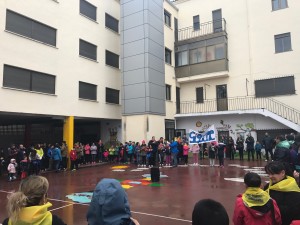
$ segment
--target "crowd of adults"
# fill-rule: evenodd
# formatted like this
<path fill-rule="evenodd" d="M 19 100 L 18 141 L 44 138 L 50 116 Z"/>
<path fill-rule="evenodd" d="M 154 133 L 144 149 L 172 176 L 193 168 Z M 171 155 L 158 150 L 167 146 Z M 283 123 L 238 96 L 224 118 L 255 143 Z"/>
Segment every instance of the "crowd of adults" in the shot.
<path fill-rule="evenodd" d="M 245 192 L 237 196 L 234 212 L 232 218 L 234 225 L 295 225 L 300 223 L 300 189 L 296 183 L 295 178 L 287 175 L 284 163 L 277 161 L 271 161 L 265 166 L 265 170 L 271 180 L 263 187 L 261 177 L 256 173 L 251 172 L 244 175 Z M 9 195 L 7 206 L 8 217 L 3 221 L 3 225 L 19 224 L 65 225 L 62 219 L 53 214 L 48 209 L 53 205 L 47 200 L 47 195 L 49 184 L 45 177 L 33 175 L 26 178 L 21 181 L 18 191 Z M 94 191 L 91 202 L 86 214 L 86 218 L 89 225 L 106 225 L 110 224 L 119 225 L 137 225 L 141 224 L 137 220 L 132 218 L 128 199 L 125 191 L 117 180 L 104 178 L 97 185 Z M 203 199 L 195 204 L 192 214 L 192 225 L 229 225 L 229 217 L 225 208 L 222 204 L 211 199 Z M 298 173 L 293 175 L 299 176 Z"/>
<path fill-rule="evenodd" d="M 28 170 L 28 175 L 34 176 L 24 176 L 18 191 L 9 196 L 7 207 L 9 217 L 2 224 L 12 224 L 36 223 L 40 221 L 32 221 L 33 217 L 30 216 L 35 209 L 42 215 L 38 218 L 47 221 L 43 224 L 56 224 L 63 225 L 64 223 L 61 219 L 53 215 L 47 210 L 51 205 L 47 200 L 48 182 L 45 177 L 38 176 L 41 170 L 52 169 L 58 171 L 67 169 L 67 157 L 71 158 L 71 169 L 75 170 L 79 165 L 88 163 L 93 164 L 97 162 L 106 161 L 113 163 L 134 163 L 140 166 L 154 166 L 171 165 L 175 167 L 180 163 L 187 165 L 188 153 L 192 150 L 194 166 L 198 163 L 199 158 L 204 157 L 204 152 L 208 150 L 208 158 L 213 159 L 218 158 L 221 167 L 224 156 L 232 160 L 232 151 L 238 151 L 239 142 L 229 137 L 227 141 L 224 136 L 219 142 L 208 143 L 204 145 L 189 145 L 185 136 L 176 138 L 170 143 L 162 138 L 156 140 L 154 136 L 147 144 L 144 140 L 140 143 L 130 141 L 124 144 L 111 145 L 106 149 L 101 140 L 97 143 L 85 144 L 75 143 L 73 149 L 69 152 L 66 143 L 45 146 L 40 144 L 26 149 L 22 144 L 17 148 L 13 145 L 9 150 L 7 156 L 1 155 L 8 163 L 9 180 L 15 179 L 18 172 L 22 175 L 25 166 Z M 269 175 L 270 181 L 263 187 L 261 177 L 255 173 L 247 173 L 244 178 L 245 192 L 237 196 L 234 213 L 231 219 L 235 225 L 252 224 L 289 225 L 298 223 L 300 219 L 300 190 L 296 180 L 300 177 L 297 171 L 299 164 L 300 135 L 280 135 L 273 139 L 266 133 L 264 139 L 255 145 L 250 133 L 244 142 L 248 153 L 248 160 L 255 160 L 251 152 L 256 151 L 257 144 L 261 145 L 259 150 L 265 149 L 266 155 L 266 160 L 270 159 L 265 168 L 265 172 Z M 114 224 L 112 220 L 116 220 L 116 224 L 139 224 L 139 222 L 131 218 L 130 209 L 128 203 L 123 201 L 126 194 L 118 182 L 112 179 L 100 181 L 96 187 L 87 215 L 89 225 L 104 224 L 100 221 L 109 221 L 109 224 Z M 229 224 L 229 218 L 225 209 L 221 204 L 209 199 L 198 201 L 192 214 L 193 225 L 211 224 Z M 124 213 L 117 218 L 113 212 L 121 209 L 114 207 L 113 201 L 117 203 L 120 199 L 125 208 Z M 103 199 L 103 195 L 107 197 L 107 205 L 99 204 L 99 198 Z M 106 206 L 107 216 L 97 212 Z M 210 151 L 215 151 L 214 157 L 210 155 Z M 106 193 L 115 193 L 110 196 Z"/>
<path fill-rule="evenodd" d="M 215 166 L 215 160 L 219 160 L 219 166 L 224 168 L 224 157 L 234 161 L 238 153 L 240 160 L 244 160 L 244 154 L 248 155 L 248 161 L 255 160 L 255 154 L 257 160 L 271 160 L 283 162 L 286 166 L 288 175 L 292 175 L 293 171 L 300 167 L 300 154 L 298 154 L 298 144 L 299 140 L 294 140 L 300 137 L 293 134 L 285 135 L 279 135 L 273 138 L 266 132 L 264 139 L 255 142 L 250 132 L 245 140 L 240 136 L 234 141 L 232 137 L 221 136 L 219 142 L 215 142 L 190 145 L 186 136 L 175 138 L 170 142 L 161 137 L 157 140 L 153 137 L 147 143 L 144 139 L 140 142 L 130 141 L 123 143 L 105 144 L 100 140 L 97 142 L 83 144 L 78 142 L 74 144 L 74 149 L 69 149 L 65 142 L 58 144 L 39 144 L 33 145 L 27 148 L 21 144 L 17 147 L 14 143 L 6 152 L 2 149 L 0 152 L 1 164 L 0 172 L 4 173 L 9 169 L 9 179 L 12 180 L 18 176 L 22 176 L 22 172 L 28 175 L 35 174 L 37 175 L 44 171 L 53 170 L 57 172 L 66 170 L 70 167 L 73 171 L 79 169 L 81 165 L 88 164 L 93 164 L 101 162 L 118 163 L 126 164 L 131 163 L 141 167 L 165 166 L 176 167 L 180 164 L 185 165 L 199 165 L 199 160 L 209 157 L 209 166 Z M 189 152 L 193 157 L 189 158 Z"/>

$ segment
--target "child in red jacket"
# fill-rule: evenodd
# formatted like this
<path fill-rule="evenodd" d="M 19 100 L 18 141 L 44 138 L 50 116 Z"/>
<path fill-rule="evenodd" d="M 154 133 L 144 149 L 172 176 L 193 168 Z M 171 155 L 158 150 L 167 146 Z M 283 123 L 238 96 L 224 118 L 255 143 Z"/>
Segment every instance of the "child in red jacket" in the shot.
<path fill-rule="evenodd" d="M 244 182 L 246 187 L 246 191 L 242 195 L 238 195 L 236 200 L 234 213 L 233 216 L 233 221 L 234 225 L 281 225 L 282 223 L 281 219 L 281 215 L 278 207 L 276 201 L 270 198 L 269 194 L 260 188 L 261 184 L 261 177 L 256 173 L 247 173 L 244 177 Z"/>
<path fill-rule="evenodd" d="M 75 149 L 72 149 L 70 152 L 71 169 L 71 171 L 74 171 L 78 169 L 77 153 Z"/>

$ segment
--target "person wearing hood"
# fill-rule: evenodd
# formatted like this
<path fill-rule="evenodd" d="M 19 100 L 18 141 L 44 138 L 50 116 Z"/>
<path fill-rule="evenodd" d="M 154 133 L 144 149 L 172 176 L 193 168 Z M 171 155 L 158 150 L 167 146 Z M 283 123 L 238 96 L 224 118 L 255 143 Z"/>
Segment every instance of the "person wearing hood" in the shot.
<path fill-rule="evenodd" d="M 244 193 L 237 196 L 233 217 L 233 221 L 234 225 L 277 225 L 281 225 L 281 215 L 278 207 L 275 201 L 270 198 L 269 194 L 260 188 L 261 184 L 261 177 L 256 173 L 249 172 L 244 177 L 244 182 L 246 187 L 246 191 Z"/>
<path fill-rule="evenodd" d="M 49 210 L 47 209 L 53 205 L 47 201 L 47 194 L 49 186 L 48 180 L 44 177 L 40 176 L 31 176 L 21 181 L 18 191 L 13 193 L 8 196 L 7 210 L 9 217 L 3 221 L 3 225 L 66 225 L 60 218 L 52 214 Z"/>
<path fill-rule="evenodd" d="M 104 178 L 97 184 L 93 194 L 92 198 L 87 214 L 87 220 L 89 225 L 139 225 L 138 221 L 132 218 L 131 217 L 131 213 L 127 195 L 125 191 L 117 180 L 114 179 Z"/>
<path fill-rule="evenodd" d="M 270 181 L 264 188 L 271 198 L 275 200 L 280 210 L 282 219 L 282 225 L 290 225 L 293 220 L 300 220 L 300 189 L 297 184 L 295 178 L 291 177 L 286 174 L 286 169 L 283 163 L 278 161 L 274 161 L 269 163 L 265 166 L 265 172 L 269 175 Z"/>
<path fill-rule="evenodd" d="M 289 164 L 290 162 L 290 143 L 285 138 L 283 135 L 280 135 L 276 137 L 275 142 L 276 140 L 276 145 L 274 153 L 274 161 L 279 161 L 283 163 L 286 169 L 285 170 L 287 175 L 293 177 L 293 171 L 292 166 L 291 168 Z"/>
<path fill-rule="evenodd" d="M 13 157 L 10 161 L 10 163 L 7 168 L 8 172 L 8 177 L 9 181 L 15 180 L 16 178 L 16 176 L 18 164 L 17 164 L 15 159 Z"/>

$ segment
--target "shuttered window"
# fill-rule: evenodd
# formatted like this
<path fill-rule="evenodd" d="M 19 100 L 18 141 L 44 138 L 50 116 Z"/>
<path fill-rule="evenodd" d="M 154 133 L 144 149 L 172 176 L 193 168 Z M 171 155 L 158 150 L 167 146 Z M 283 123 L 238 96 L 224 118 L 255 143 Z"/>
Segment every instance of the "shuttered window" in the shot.
<path fill-rule="evenodd" d="M 80 39 L 79 44 L 79 55 L 95 60 L 97 60 L 97 46 L 95 45 Z"/>
<path fill-rule="evenodd" d="M 5 29 L 7 30 L 18 34 L 50 45 L 55 46 L 56 46 L 56 29 L 32 19 L 7 9 L 6 14 L 6 25 Z"/>
<path fill-rule="evenodd" d="M 79 81 L 79 98 L 83 99 L 94 100 L 96 101 L 97 99 L 97 85 L 92 84 Z"/>
<path fill-rule="evenodd" d="M 112 89 L 110 88 L 106 88 L 106 102 L 108 103 L 119 104 L 119 90 Z"/>
<path fill-rule="evenodd" d="M 106 64 L 113 67 L 118 68 L 119 68 L 119 55 L 116 54 L 107 50 L 106 51 Z"/>
<path fill-rule="evenodd" d="M 57 78 L 53 75 L 43 73 L 29 70 L 17 67 L 6 65 L 4 65 L 3 82 L 3 86 L 13 88 L 31 91 L 44 93 L 55 94 L 55 78 Z"/>
<path fill-rule="evenodd" d="M 196 102 L 199 103 L 203 103 L 204 101 L 203 91 L 203 87 L 200 87 L 196 88 Z"/>
<path fill-rule="evenodd" d="M 97 20 L 97 8 L 93 5 L 87 1 L 83 0 L 80 0 L 80 13 L 91 19 L 95 21 Z"/>
<path fill-rule="evenodd" d="M 105 26 L 118 33 L 119 33 L 119 21 L 110 15 L 106 13 L 105 16 Z"/>
<path fill-rule="evenodd" d="M 280 95 L 286 95 L 295 94 L 295 83 L 294 76 L 286 76 L 288 77 L 274 78 L 273 79 L 257 80 L 255 82 L 255 89 L 256 97 L 264 97 Z"/>

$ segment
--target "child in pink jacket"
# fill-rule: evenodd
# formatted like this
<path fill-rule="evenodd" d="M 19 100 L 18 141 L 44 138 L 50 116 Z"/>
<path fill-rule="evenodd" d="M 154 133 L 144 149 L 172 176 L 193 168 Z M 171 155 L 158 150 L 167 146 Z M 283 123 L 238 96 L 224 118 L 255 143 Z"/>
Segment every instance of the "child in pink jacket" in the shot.
<path fill-rule="evenodd" d="M 16 178 L 16 171 L 17 165 L 16 160 L 12 158 L 9 165 L 8 166 L 7 170 L 8 170 L 9 181 L 15 180 Z"/>
<path fill-rule="evenodd" d="M 190 148 L 189 147 L 187 143 L 185 143 L 183 147 L 183 157 L 185 165 L 189 164 L 188 163 L 188 153 Z"/>
<path fill-rule="evenodd" d="M 199 152 L 200 148 L 198 144 L 193 144 L 191 148 L 191 152 L 193 153 L 193 165 L 197 166 L 198 164 L 199 166 Z"/>

